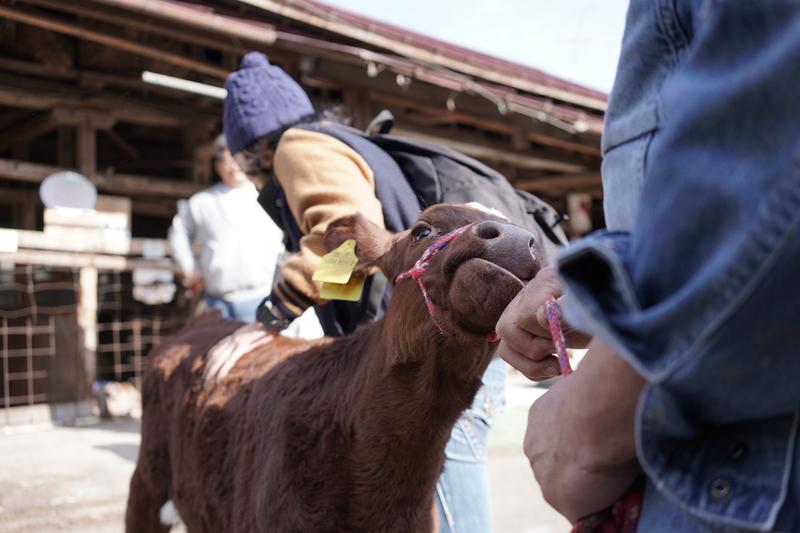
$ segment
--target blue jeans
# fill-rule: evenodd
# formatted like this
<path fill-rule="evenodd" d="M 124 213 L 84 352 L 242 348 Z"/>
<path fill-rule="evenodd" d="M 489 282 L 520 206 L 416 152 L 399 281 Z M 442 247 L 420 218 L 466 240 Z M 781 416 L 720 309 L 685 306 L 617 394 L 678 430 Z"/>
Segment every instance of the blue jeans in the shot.
<path fill-rule="evenodd" d="M 436 503 L 439 513 L 441 533 L 486 533 L 492 531 L 492 515 L 487 463 L 488 455 L 488 434 L 495 417 L 499 415 L 505 403 L 504 395 L 506 363 L 496 356 L 483 375 L 483 384 L 471 406 L 457 421 L 445 450 L 446 456 L 444 470 L 437 483 L 436 490 Z"/>
<path fill-rule="evenodd" d="M 255 321 L 256 316 L 256 311 L 263 298 L 254 299 L 239 301 L 231 301 L 222 299 L 204 292 L 203 297 L 209 308 L 219 310 L 224 318 L 242 321 L 247 323 Z"/>

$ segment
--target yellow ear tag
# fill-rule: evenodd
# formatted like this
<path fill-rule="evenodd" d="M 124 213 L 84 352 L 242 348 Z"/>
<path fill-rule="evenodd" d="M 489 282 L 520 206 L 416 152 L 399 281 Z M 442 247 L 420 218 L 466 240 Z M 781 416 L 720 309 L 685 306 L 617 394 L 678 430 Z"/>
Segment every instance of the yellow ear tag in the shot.
<path fill-rule="evenodd" d="M 315 271 L 312 277 L 314 281 L 344 285 L 350 280 L 354 268 L 358 262 L 355 252 L 356 243 L 352 238 L 343 243 L 336 249 L 324 255 L 320 264 Z"/>
<path fill-rule="evenodd" d="M 359 273 L 354 273 L 346 284 L 339 284 L 323 282 L 320 291 L 320 297 L 329 300 L 359 301 L 362 295 L 365 278 Z"/>

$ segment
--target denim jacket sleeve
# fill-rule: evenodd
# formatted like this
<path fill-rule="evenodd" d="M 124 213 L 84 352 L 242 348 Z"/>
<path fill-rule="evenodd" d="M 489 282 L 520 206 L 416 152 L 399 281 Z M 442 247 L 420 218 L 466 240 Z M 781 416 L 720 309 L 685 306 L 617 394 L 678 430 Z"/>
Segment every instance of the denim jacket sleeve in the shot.
<path fill-rule="evenodd" d="M 800 44 L 800 4 L 793 1 L 708 0 L 692 3 L 685 49 L 665 80 L 654 90 L 650 104 L 658 119 L 639 129 L 652 132 L 636 161 L 642 161 L 641 190 L 629 233 L 611 232 L 595 234 L 568 249 L 558 261 L 568 293 L 567 315 L 580 327 L 610 342 L 650 383 L 639 406 L 638 431 L 640 461 L 657 484 L 700 516 L 714 516 L 731 525 L 772 527 L 785 494 L 800 401 L 800 270 Z M 726 445 L 708 427 L 738 428 L 733 433 L 752 437 L 754 465 L 739 465 L 733 474 L 735 490 L 722 494 L 708 489 L 722 468 L 718 459 Z M 617 82 L 625 78 L 626 53 L 645 53 L 624 41 Z M 661 7 L 680 3 L 672 0 L 652 3 Z M 768 421 L 759 429 L 753 421 Z"/>

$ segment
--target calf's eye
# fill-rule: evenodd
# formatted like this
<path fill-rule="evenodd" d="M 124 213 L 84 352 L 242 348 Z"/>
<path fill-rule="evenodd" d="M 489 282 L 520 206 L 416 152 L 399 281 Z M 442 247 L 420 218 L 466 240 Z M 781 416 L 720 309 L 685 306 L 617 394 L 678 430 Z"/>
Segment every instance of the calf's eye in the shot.
<path fill-rule="evenodd" d="M 413 229 L 412 235 L 415 241 L 418 241 L 429 236 L 432 232 L 431 229 L 425 226 L 421 226 Z"/>

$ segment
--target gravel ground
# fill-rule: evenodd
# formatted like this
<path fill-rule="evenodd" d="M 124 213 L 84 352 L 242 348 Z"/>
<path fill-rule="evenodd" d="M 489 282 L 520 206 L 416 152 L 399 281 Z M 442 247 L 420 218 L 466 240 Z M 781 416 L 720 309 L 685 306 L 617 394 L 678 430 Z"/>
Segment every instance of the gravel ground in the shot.
<path fill-rule="evenodd" d="M 139 442 L 139 423 L 128 419 L 76 427 L 30 426 L 4 430 L 0 427 L 0 532 L 31 533 L 71 532 L 88 533 L 121 532 L 129 478 L 133 469 Z M 490 440 L 490 475 L 495 513 L 495 529 L 497 533 L 559 533 L 569 531 L 569 524 L 544 502 L 521 449 L 528 406 L 543 391 L 516 380 L 508 386 L 508 407 L 497 421 Z"/>

